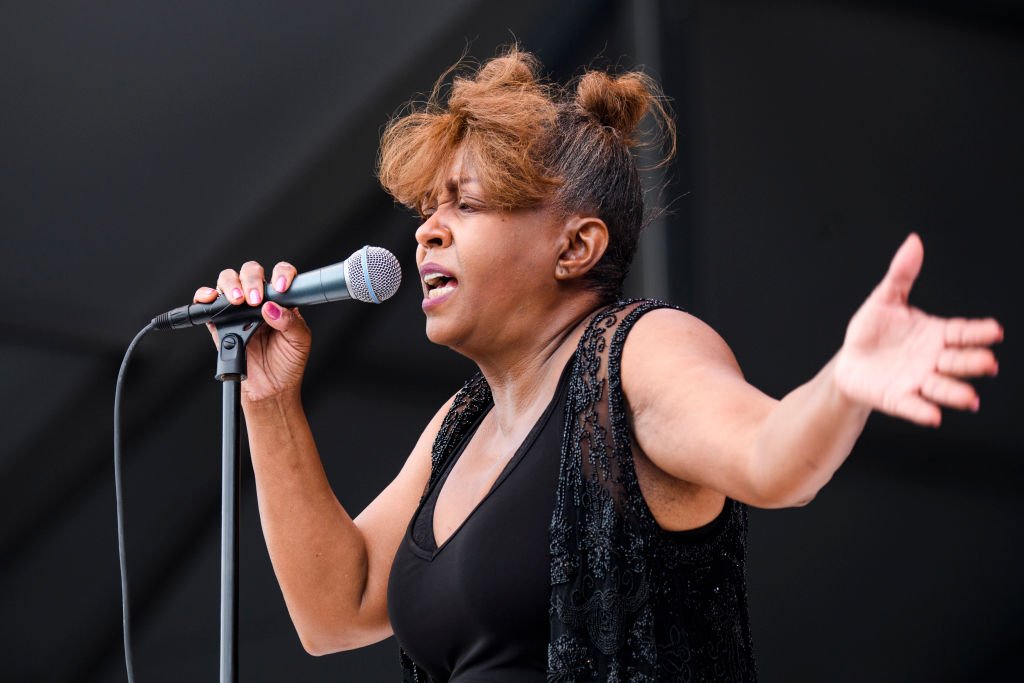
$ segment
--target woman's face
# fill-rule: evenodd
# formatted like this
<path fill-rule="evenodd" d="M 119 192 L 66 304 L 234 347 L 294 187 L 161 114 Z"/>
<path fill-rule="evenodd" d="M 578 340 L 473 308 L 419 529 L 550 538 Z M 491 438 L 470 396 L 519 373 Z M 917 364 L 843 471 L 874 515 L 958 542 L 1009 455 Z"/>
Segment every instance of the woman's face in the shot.
<path fill-rule="evenodd" d="M 537 336 L 537 326 L 555 303 L 559 292 L 555 272 L 559 251 L 560 223 L 550 210 L 538 209 L 504 211 L 491 208 L 472 167 L 462 154 L 457 153 L 434 205 L 424 208 L 425 220 L 416 231 L 418 265 L 424 296 L 422 307 L 426 317 L 426 332 L 430 341 L 451 347 L 471 357 L 503 350 L 509 345 L 524 343 Z"/>

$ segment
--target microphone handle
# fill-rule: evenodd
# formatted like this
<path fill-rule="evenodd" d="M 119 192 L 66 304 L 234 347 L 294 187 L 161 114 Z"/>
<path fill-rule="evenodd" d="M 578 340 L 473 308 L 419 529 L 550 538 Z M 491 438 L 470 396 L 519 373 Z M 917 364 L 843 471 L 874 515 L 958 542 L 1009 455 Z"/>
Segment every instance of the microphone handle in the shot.
<path fill-rule="evenodd" d="M 309 305 L 351 299 L 345 275 L 344 263 L 338 263 L 298 275 L 288 290 L 282 293 L 268 286 L 264 285 L 264 299 L 285 307 Z M 223 294 L 219 293 L 217 299 L 209 303 L 195 303 L 173 309 L 153 319 L 157 329 L 180 329 L 204 324 L 208 322 L 223 323 L 249 319 L 259 319 L 261 308 L 244 305 L 232 305 Z"/>

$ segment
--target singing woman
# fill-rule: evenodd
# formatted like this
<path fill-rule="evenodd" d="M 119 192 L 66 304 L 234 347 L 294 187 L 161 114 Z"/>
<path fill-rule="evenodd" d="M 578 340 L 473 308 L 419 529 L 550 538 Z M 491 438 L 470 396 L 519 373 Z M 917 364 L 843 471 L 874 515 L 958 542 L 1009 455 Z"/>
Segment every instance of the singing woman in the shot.
<path fill-rule="evenodd" d="M 907 299 L 923 260 L 923 243 L 911 234 L 896 252 L 888 271 L 849 322 L 842 346 L 817 374 L 777 401 L 748 384 L 726 342 L 699 318 L 658 301 L 621 301 L 623 284 L 645 220 L 644 195 L 634 156 L 638 124 L 648 114 L 661 122 L 665 150 L 673 149 L 673 128 L 656 83 L 642 74 L 590 71 L 566 86 L 545 81 L 535 57 L 515 49 L 441 81 L 428 101 L 392 121 L 383 136 L 378 171 L 383 188 L 422 217 L 413 234 L 426 336 L 474 361 L 480 372 L 437 411 L 393 481 L 357 516 L 336 499 L 324 472 L 299 396 L 312 334 L 299 313 L 264 300 L 264 281 L 283 292 L 297 271 L 283 262 L 268 271 L 254 261 L 220 273 L 216 288 L 200 288 L 194 300 L 208 302 L 221 291 L 238 305 L 261 306 L 265 325 L 250 344 L 243 400 L 264 534 L 287 607 L 304 647 L 313 655 L 353 649 L 396 635 L 407 681 L 510 683 L 544 681 L 756 681 L 744 579 L 746 509 L 800 506 L 810 502 L 846 459 L 873 409 L 935 428 L 944 409 L 977 411 L 979 398 L 967 378 L 996 374 L 998 364 L 990 348 L 1004 333 L 995 319 L 941 319 L 910 306 Z"/>

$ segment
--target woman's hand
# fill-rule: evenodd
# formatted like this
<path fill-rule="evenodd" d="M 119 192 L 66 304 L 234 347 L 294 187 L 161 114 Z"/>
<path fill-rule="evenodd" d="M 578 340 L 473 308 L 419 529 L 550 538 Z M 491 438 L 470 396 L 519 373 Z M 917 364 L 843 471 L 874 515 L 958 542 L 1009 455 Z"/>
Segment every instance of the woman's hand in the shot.
<path fill-rule="evenodd" d="M 254 402 L 276 396 L 298 394 L 311 343 L 311 332 L 297 309 L 287 309 L 264 299 L 264 269 L 258 262 L 248 261 L 239 270 L 225 269 L 219 275 L 216 289 L 202 287 L 193 295 L 196 303 L 210 303 L 217 298 L 219 289 L 231 304 L 259 307 L 265 324 L 253 336 L 247 344 L 247 379 L 241 384 L 243 400 Z M 274 267 L 270 285 L 278 292 L 287 291 L 296 275 L 296 269 L 288 263 L 280 262 Z M 215 325 L 208 323 L 209 327 L 216 343 L 217 337 Z"/>
<path fill-rule="evenodd" d="M 995 319 L 939 318 L 908 305 L 908 295 L 923 263 L 923 246 L 917 234 L 911 234 L 896 253 L 886 275 L 853 317 L 847 329 L 845 340 L 836 360 L 835 380 L 841 392 L 852 400 L 922 425 L 937 426 L 941 423 L 941 406 L 978 411 L 979 399 L 973 387 L 961 378 L 997 375 L 998 363 L 989 346 L 1002 340 L 1004 331 Z"/>

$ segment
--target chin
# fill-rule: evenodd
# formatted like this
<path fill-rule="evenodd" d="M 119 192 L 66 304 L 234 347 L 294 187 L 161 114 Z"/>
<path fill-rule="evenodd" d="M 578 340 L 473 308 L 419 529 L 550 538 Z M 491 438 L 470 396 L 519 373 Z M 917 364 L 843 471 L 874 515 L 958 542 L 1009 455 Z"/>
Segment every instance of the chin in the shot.
<path fill-rule="evenodd" d="M 432 317 L 428 316 L 425 325 L 425 333 L 429 341 L 435 344 L 446 346 L 450 346 L 455 337 L 451 325 Z"/>
<path fill-rule="evenodd" d="M 462 355 L 467 355 L 464 351 L 467 330 L 450 320 L 441 320 L 428 317 L 426 321 L 425 332 L 428 340 L 432 343 L 449 348 Z"/>

